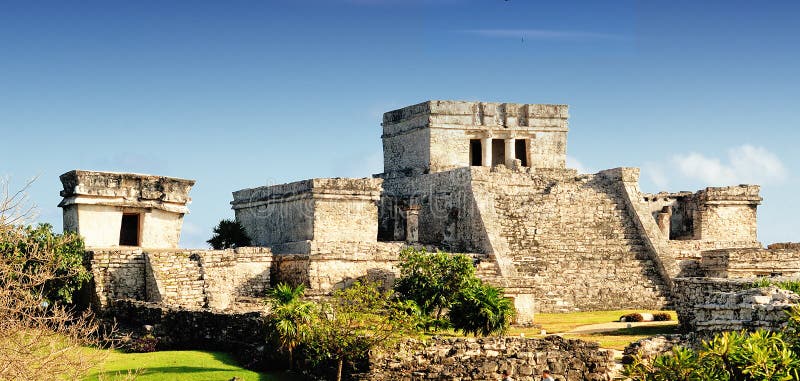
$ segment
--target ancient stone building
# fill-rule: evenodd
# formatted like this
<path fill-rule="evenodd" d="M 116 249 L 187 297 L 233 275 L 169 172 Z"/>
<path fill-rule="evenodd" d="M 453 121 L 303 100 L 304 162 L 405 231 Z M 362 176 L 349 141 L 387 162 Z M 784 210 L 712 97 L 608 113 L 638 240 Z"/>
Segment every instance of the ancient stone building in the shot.
<path fill-rule="evenodd" d="M 64 198 L 58 206 L 63 208 L 63 220 L 64 230 L 76 232 L 83 236 L 88 247 L 138 246 L 152 248 L 178 248 L 184 213 L 188 213 L 187 205 L 191 200 L 188 193 L 195 181 L 175 178 L 135 174 L 74 170 L 59 176 L 64 187 L 60 195 Z"/>
<path fill-rule="evenodd" d="M 659 308 L 669 305 L 675 279 L 738 270 L 736 258 L 775 255 L 756 240 L 756 209 L 761 200 L 758 185 L 707 188 L 696 192 L 645 194 L 638 189 L 639 169 L 617 168 L 586 175 L 565 167 L 569 109 L 564 105 L 519 104 L 451 101 L 429 101 L 386 113 L 383 119 L 384 172 L 367 179 L 315 179 L 234 191 L 232 209 L 258 248 L 233 251 L 150 251 L 147 230 L 140 232 L 139 249 L 117 253 L 105 249 L 91 251 L 99 299 L 130 298 L 194 307 L 224 308 L 241 299 L 260 295 L 268 285 L 281 281 L 306 284 L 312 294 L 324 294 L 364 276 L 391 282 L 396 274 L 398 253 L 407 244 L 468 254 L 475 259 L 479 277 L 503 288 L 516 305 L 519 323 L 530 323 L 535 312 L 632 308 Z M 85 235 L 90 246 L 121 246 L 125 214 L 140 213 L 141 229 L 147 229 L 148 213 L 169 227 L 156 247 L 175 247 L 191 181 L 144 176 L 75 171 L 63 175 L 65 227 Z M 706 252 L 726 250 L 725 269 Z"/>

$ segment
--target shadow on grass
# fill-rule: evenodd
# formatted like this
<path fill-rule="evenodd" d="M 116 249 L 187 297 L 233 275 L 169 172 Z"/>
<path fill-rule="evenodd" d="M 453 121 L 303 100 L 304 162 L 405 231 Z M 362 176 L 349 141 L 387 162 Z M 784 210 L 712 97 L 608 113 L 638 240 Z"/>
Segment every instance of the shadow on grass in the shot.
<path fill-rule="evenodd" d="M 588 335 L 595 336 L 651 336 L 671 334 L 675 334 L 679 333 L 677 324 L 675 325 L 660 325 L 640 326 L 628 328 L 623 328 L 618 330 L 612 331 L 592 333 Z"/>
<path fill-rule="evenodd" d="M 158 374 L 177 373 L 184 374 L 214 372 L 230 372 L 235 370 L 228 368 L 211 368 L 203 367 L 181 366 L 173 366 L 169 367 L 150 367 L 142 369 L 142 374 Z M 98 373 L 97 376 L 114 377 L 121 374 L 123 375 L 129 371 L 136 371 L 135 367 L 130 369 L 123 369 Z"/>

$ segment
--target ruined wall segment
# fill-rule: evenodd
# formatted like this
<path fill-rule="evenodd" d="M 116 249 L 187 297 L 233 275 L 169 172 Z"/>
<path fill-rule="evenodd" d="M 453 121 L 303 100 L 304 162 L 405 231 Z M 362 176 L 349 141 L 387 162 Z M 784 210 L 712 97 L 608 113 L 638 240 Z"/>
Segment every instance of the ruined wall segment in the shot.
<path fill-rule="evenodd" d="M 288 243 L 314 240 L 319 241 L 342 241 L 373 242 L 377 240 L 378 202 L 381 190 L 382 179 L 356 179 L 334 178 L 332 179 L 312 179 L 285 184 L 246 189 L 234 192 L 232 204 L 238 222 L 242 224 L 255 245 L 266 246 L 275 246 Z"/>
<path fill-rule="evenodd" d="M 385 113 L 383 118 L 384 178 L 420 175 L 471 166 L 492 166 L 500 164 L 511 167 L 517 159 L 521 166 L 541 168 L 563 168 L 565 164 L 568 110 L 566 105 L 524 104 L 435 100 L 426 102 Z"/>
<path fill-rule="evenodd" d="M 136 246 L 151 248 L 174 248 L 178 247 L 184 214 L 188 213 L 187 205 L 191 200 L 188 194 L 194 184 L 194 180 L 139 174 L 74 170 L 59 176 L 64 187 L 60 195 L 64 198 L 58 206 L 63 208 L 64 230 L 76 232 L 84 238 L 87 247 Z"/>
<path fill-rule="evenodd" d="M 757 241 L 757 215 L 756 210 L 762 199 L 759 194 L 760 187 L 756 185 L 741 185 L 725 187 L 710 187 L 698 192 L 699 214 L 699 221 L 695 221 L 696 229 L 694 238 L 704 240 L 731 241 Z"/>

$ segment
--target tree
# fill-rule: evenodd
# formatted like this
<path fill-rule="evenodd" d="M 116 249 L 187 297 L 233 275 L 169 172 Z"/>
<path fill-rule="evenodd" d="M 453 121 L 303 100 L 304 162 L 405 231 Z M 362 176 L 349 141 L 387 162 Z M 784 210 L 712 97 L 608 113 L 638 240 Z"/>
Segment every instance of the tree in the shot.
<path fill-rule="evenodd" d="M 487 336 L 493 334 L 501 335 L 505 333 L 510 324 L 515 312 L 513 304 L 509 298 L 505 298 L 502 289 L 487 285 L 476 279 L 470 286 L 460 290 L 455 299 L 448 314 L 451 323 L 454 328 L 468 334 Z"/>
<path fill-rule="evenodd" d="M 44 225 L 34 228 L 19 225 L 29 220 L 32 209 L 23 205 L 24 190 L 11 195 L 5 190 L 0 196 L 0 273 L 0 380 L 45 380 L 82 379 L 90 369 L 103 359 L 100 351 L 91 353 L 80 348 L 85 345 L 99 345 L 98 326 L 88 313 L 76 316 L 67 304 L 71 299 L 71 293 L 89 277 L 75 253 L 82 249 L 80 238 L 73 234 L 57 235 L 52 233 L 52 227 Z"/>
<path fill-rule="evenodd" d="M 366 357 L 371 349 L 378 347 L 386 348 L 398 339 L 416 332 L 416 321 L 392 297 L 392 291 L 382 292 L 375 283 L 365 283 L 358 281 L 353 286 L 335 292 L 331 298 L 321 304 L 321 308 L 312 325 L 313 334 L 307 345 L 312 358 L 317 361 L 332 360 L 337 364 L 337 381 L 341 381 L 344 362 Z"/>
<path fill-rule="evenodd" d="M 234 247 L 241 247 L 251 245 L 251 240 L 242 226 L 239 222 L 227 219 L 223 219 L 219 223 L 213 230 L 213 236 L 207 242 L 216 250 L 226 249 Z"/>
<path fill-rule="evenodd" d="M 475 278 L 475 270 L 472 260 L 464 255 L 455 255 L 443 252 L 430 253 L 423 249 L 407 248 L 400 252 L 400 276 L 395 285 L 395 289 L 401 298 L 414 301 L 420 308 L 423 314 L 438 320 L 444 311 L 450 307 L 460 291 L 468 286 Z"/>
<path fill-rule="evenodd" d="M 289 353 L 289 369 L 293 368 L 293 354 L 296 347 L 308 339 L 311 333 L 310 324 L 313 318 L 314 310 L 314 303 L 302 300 L 305 288 L 302 284 L 295 287 L 282 283 L 269 291 L 267 302 L 269 309 L 268 318 L 282 348 Z"/>
<path fill-rule="evenodd" d="M 71 303 L 74 294 L 82 285 L 90 280 L 92 274 L 83 266 L 84 244 L 82 238 L 75 233 L 55 234 L 51 225 L 47 224 L 40 224 L 35 227 L 12 227 L 0 232 L 0 254 L 7 265 L 16 269 L 15 274 L 8 277 L 0 278 L 0 283 L 10 282 L 31 287 L 39 278 L 39 272 L 48 276 L 41 285 L 37 285 L 30 291 L 39 293 L 48 303 Z"/>

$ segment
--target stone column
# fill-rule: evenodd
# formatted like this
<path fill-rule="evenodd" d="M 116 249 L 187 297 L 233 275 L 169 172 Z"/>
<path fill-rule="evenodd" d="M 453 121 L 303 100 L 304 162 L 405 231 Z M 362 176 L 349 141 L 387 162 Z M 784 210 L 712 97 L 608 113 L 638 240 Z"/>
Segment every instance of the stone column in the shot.
<path fill-rule="evenodd" d="M 664 206 L 661 211 L 657 214 L 656 221 L 659 228 L 666 238 L 669 239 L 671 226 L 672 206 Z"/>
<path fill-rule="evenodd" d="M 487 137 L 482 139 L 481 138 L 482 156 L 482 166 L 488 167 L 492 167 L 492 137 Z"/>
<path fill-rule="evenodd" d="M 411 205 L 404 209 L 406 222 L 405 227 L 405 238 L 406 242 L 411 243 L 418 243 L 418 233 L 419 215 L 420 205 Z"/>
<path fill-rule="evenodd" d="M 506 167 L 511 168 L 513 167 L 513 162 L 516 158 L 515 151 L 515 138 L 509 138 L 505 140 L 505 163 Z"/>

